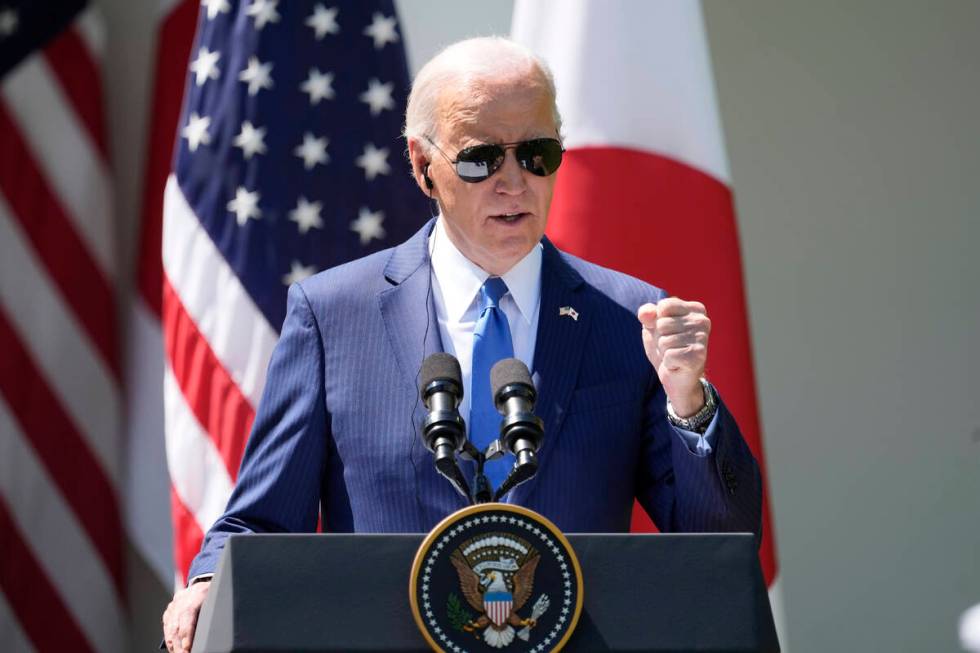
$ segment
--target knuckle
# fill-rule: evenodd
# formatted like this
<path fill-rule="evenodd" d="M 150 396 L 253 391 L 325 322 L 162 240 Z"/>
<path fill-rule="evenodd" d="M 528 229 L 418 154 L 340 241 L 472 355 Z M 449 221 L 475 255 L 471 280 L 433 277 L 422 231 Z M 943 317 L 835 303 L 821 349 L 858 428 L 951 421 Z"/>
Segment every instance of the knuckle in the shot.
<path fill-rule="evenodd" d="M 676 310 L 682 303 L 681 299 L 674 297 L 666 297 L 657 304 L 658 311 L 662 311 L 671 312 Z"/>

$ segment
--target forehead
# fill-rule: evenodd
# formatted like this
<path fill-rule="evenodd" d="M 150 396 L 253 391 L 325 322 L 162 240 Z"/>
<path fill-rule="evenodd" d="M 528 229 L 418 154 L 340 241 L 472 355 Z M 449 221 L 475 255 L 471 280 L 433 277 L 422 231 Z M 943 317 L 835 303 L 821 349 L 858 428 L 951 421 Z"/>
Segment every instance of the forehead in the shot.
<path fill-rule="evenodd" d="M 441 95 L 437 129 L 441 138 L 456 145 L 464 145 L 470 142 L 509 142 L 535 137 L 554 135 L 556 129 L 551 98 L 546 82 L 538 72 L 534 72 L 487 79 L 474 79 L 446 91 Z"/>

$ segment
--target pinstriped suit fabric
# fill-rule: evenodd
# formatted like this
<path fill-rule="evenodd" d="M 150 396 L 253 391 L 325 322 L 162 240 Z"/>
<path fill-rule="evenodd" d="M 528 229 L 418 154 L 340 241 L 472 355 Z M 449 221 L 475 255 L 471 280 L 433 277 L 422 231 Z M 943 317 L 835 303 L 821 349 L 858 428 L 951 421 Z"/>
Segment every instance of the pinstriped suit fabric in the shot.
<path fill-rule="evenodd" d="M 403 245 L 318 274 L 290 289 L 288 311 L 234 493 L 225 514 L 211 529 L 189 575 L 213 572 L 226 537 L 233 532 L 313 531 L 321 500 L 325 530 L 337 532 L 414 532 L 427 530 L 465 503 L 437 473 L 418 436 L 425 409 L 417 399 L 417 376 L 424 356 L 442 350 L 432 304 L 426 241 L 431 223 Z M 644 353 L 635 311 L 644 302 L 662 299 L 664 292 L 643 282 L 564 254 L 544 241 L 541 309 L 533 373 L 539 396 L 537 411 L 546 424 L 538 476 L 508 494 L 507 500 L 541 512 L 567 532 L 628 532 L 633 498 L 638 498 L 662 531 L 755 531 L 760 529 L 761 483 L 756 465 L 728 411 L 721 405 L 713 455 L 704 458 L 693 455 L 665 418 L 665 395 Z M 575 308 L 579 319 L 558 315 L 563 305 Z"/>

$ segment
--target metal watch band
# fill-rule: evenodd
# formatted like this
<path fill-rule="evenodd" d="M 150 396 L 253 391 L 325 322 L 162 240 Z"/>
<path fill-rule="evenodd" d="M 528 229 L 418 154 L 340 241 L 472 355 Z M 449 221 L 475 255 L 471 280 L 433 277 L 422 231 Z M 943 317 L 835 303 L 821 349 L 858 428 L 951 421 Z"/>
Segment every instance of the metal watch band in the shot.
<path fill-rule="evenodd" d="M 700 380 L 704 394 L 705 404 L 696 414 L 686 418 L 678 416 L 668 397 L 667 404 L 667 413 L 669 421 L 678 428 L 703 434 L 707 429 L 717 410 L 717 404 L 716 395 L 713 387 L 703 376 Z"/>

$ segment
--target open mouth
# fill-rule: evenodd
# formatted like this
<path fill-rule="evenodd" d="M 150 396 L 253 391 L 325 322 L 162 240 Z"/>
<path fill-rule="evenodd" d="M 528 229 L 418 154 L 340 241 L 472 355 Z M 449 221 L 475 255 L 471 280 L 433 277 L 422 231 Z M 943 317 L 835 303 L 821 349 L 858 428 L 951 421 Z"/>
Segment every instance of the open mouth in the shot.
<path fill-rule="evenodd" d="M 492 219 L 499 222 L 503 222 L 509 224 L 517 222 L 530 215 L 528 212 L 516 212 L 512 213 L 508 213 L 490 216 Z"/>

